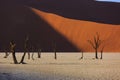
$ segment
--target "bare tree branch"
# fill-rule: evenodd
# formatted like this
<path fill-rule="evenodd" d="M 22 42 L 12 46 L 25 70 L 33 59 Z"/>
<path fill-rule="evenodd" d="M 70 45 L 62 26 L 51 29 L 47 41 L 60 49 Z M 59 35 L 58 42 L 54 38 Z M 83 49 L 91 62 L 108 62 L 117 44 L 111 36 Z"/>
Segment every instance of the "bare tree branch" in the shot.
<path fill-rule="evenodd" d="M 88 41 L 95 50 L 95 46 L 94 43 L 90 40 L 88 40 Z"/>
<path fill-rule="evenodd" d="M 94 35 L 94 40 L 92 41 L 93 40 L 88 40 L 88 41 L 93 48 L 94 48 L 96 54 L 95 58 L 96 57 L 97 60 L 98 58 L 97 53 L 98 49 L 102 43 L 102 40 L 100 40 L 100 36 L 97 31 L 95 37 Z"/>

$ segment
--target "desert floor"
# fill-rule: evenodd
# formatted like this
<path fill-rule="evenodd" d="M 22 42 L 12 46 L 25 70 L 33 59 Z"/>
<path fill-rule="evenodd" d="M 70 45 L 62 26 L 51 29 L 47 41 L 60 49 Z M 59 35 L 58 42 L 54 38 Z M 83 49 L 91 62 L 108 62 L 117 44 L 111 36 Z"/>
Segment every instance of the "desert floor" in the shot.
<path fill-rule="evenodd" d="M 120 80 L 120 53 L 103 53 L 103 60 L 97 59 L 99 60 L 93 59 L 95 54 L 93 53 L 84 53 L 84 59 L 81 60 L 80 57 L 81 57 L 81 53 L 57 53 L 57 60 L 54 59 L 54 53 L 42 53 L 41 55 L 41 59 L 37 58 L 37 53 L 34 53 L 34 56 L 35 60 L 29 59 L 31 60 L 26 59 L 28 58 L 28 54 L 27 56 L 26 54 L 25 61 L 27 64 L 13 64 L 13 61 L 11 53 L 10 56 L 7 58 L 3 58 L 5 54 L 4 53 L 0 53 L 0 80 Z M 17 53 L 16 56 L 19 62 L 23 53 Z M 100 54 L 99 55 L 100 57 Z"/>

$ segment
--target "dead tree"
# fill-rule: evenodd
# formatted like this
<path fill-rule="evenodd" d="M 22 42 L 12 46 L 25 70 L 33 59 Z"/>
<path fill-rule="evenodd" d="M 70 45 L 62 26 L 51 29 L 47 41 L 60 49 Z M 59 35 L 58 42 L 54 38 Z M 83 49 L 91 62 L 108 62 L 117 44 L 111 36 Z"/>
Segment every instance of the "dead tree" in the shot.
<path fill-rule="evenodd" d="M 42 49 L 38 49 L 38 58 L 41 58 L 41 55 Z"/>
<path fill-rule="evenodd" d="M 100 39 L 100 36 L 97 32 L 95 37 L 94 35 L 94 40 L 92 41 L 93 40 L 88 40 L 88 41 L 95 51 L 95 58 L 98 59 L 98 49 L 100 46 L 102 42 Z"/>
<path fill-rule="evenodd" d="M 12 53 L 8 52 L 11 50 L 9 49 L 10 47 L 9 45 L 9 48 L 4 49 L 5 54 L 4 58 L 6 58 Z"/>
<path fill-rule="evenodd" d="M 101 55 L 100 59 L 103 59 L 103 53 L 104 47 L 102 47 L 101 51 Z"/>
<path fill-rule="evenodd" d="M 26 49 L 26 51 L 24 52 L 28 53 L 28 59 L 30 59 L 30 52 L 29 51 L 30 47 L 29 38 L 27 35 L 24 46 Z"/>
<path fill-rule="evenodd" d="M 29 47 L 28 43 L 29 45 L 28 41 L 29 43 L 29 37 L 27 36 L 25 40 L 24 47 L 24 53 L 20 62 L 20 64 L 25 64 L 24 60 L 26 53 L 27 51 L 28 53 L 28 59 L 30 59 L 30 53 L 28 51 Z"/>
<path fill-rule="evenodd" d="M 33 61 L 34 59 L 34 50 L 35 50 L 33 46 L 32 47 L 32 56 L 31 57 Z"/>
<path fill-rule="evenodd" d="M 9 54 L 7 50 L 5 48 L 4 52 L 5 50 L 5 54 L 4 58 L 7 58 Z"/>
<path fill-rule="evenodd" d="M 12 53 L 14 64 L 18 64 L 15 53 L 15 48 L 16 44 L 12 41 L 10 43 L 10 50 Z"/>
<path fill-rule="evenodd" d="M 28 55 L 28 59 L 30 59 L 30 53 L 27 49 Z"/>
<path fill-rule="evenodd" d="M 32 60 L 34 60 L 34 56 L 33 58 L 34 54 L 34 53 L 33 51 L 31 58 L 32 56 Z"/>
<path fill-rule="evenodd" d="M 83 51 L 81 51 L 82 53 L 82 55 L 80 59 L 83 59 L 84 58 Z"/>
<path fill-rule="evenodd" d="M 54 45 L 53 43 L 54 47 L 54 50 L 53 48 L 54 52 L 54 56 L 55 54 L 54 58 L 56 61 L 57 57 L 56 48 L 56 43 L 54 41 Z"/>

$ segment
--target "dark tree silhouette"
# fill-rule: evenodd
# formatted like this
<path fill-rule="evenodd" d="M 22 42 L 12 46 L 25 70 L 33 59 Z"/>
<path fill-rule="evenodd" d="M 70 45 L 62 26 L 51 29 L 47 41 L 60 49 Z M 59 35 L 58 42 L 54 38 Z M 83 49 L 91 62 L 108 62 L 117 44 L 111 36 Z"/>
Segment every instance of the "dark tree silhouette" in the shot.
<path fill-rule="evenodd" d="M 32 56 L 31 57 L 33 61 L 34 59 L 34 53 L 35 47 L 32 46 L 31 48 L 32 50 Z"/>
<path fill-rule="evenodd" d="M 30 51 L 29 53 L 30 45 L 29 40 L 29 36 L 26 37 L 25 45 L 24 45 L 26 49 L 26 53 L 28 53 L 28 59 L 30 59 Z"/>
<path fill-rule="evenodd" d="M 10 50 L 12 53 L 14 64 L 18 64 L 15 53 L 15 49 L 16 45 L 12 40 L 10 43 Z"/>
<path fill-rule="evenodd" d="M 28 52 L 29 46 L 29 37 L 27 36 L 25 40 L 24 47 L 24 53 L 20 62 L 21 64 L 25 64 L 24 59 L 27 51 L 28 53 L 28 59 L 30 59 L 30 53 Z"/>
<path fill-rule="evenodd" d="M 53 48 L 54 52 L 54 56 L 55 54 L 54 58 L 56 61 L 57 57 L 56 48 L 56 42 L 53 43 L 54 49 Z"/>
<path fill-rule="evenodd" d="M 28 59 L 30 59 L 30 52 L 26 51 L 28 52 Z"/>
<path fill-rule="evenodd" d="M 82 53 L 82 55 L 80 59 L 83 59 L 84 58 L 83 51 L 81 51 Z"/>
<path fill-rule="evenodd" d="M 94 35 L 94 40 L 92 41 L 93 40 L 88 40 L 88 41 L 95 51 L 95 58 L 98 59 L 98 49 L 100 46 L 102 42 L 100 39 L 100 36 L 97 32 L 95 36 Z"/>
<path fill-rule="evenodd" d="M 28 53 L 28 59 L 30 59 L 30 51 L 29 53 L 30 45 L 29 40 L 29 36 L 27 36 L 25 42 L 24 46 L 26 51 L 24 52 Z"/>
<path fill-rule="evenodd" d="M 41 58 L 41 55 L 42 49 L 38 49 L 38 58 Z"/>
<path fill-rule="evenodd" d="M 5 54 L 4 58 L 7 58 L 9 54 L 6 48 L 5 51 L 4 49 Z"/>
<path fill-rule="evenodd" d="M 4 49 L 5 54 L 4 58 L 7 58 L 11 53 L 9 48 L 10 48 L 10 46 L 7 48 Z"/>
<path fill-rule="evenodd" d="M 101 55 L 100 59 L 103 59 L 103 55 L 104 45 L 101 50 Z"/>

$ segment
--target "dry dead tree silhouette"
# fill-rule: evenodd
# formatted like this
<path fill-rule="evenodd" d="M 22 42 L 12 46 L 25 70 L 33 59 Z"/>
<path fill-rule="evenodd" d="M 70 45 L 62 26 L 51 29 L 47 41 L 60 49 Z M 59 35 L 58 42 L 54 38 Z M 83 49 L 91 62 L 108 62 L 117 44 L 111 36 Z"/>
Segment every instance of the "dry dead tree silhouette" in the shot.
<path fill-rule="evenodd" d="M 40 47 L 38 50 L 38 58 L 41 58 L 41 54 L 42 50 Z"/>
<path fill-rule="evenodd" d="M 80 59 L 83 59 L 84 58 L 83 51 L 81 51 L 81 55 L 82 55 Z"/>
<path fill-rule="evenodd" d="M 16 45 L 12 40 L 10 43 L 10 51 L 12 52 L 12 56 L 13 58 L 14 64 L 18 64 L 18 63 L 15 53 L 15 49 Z"/>
<path fill-rule="evenodd" d="M 35 47 L 33 46 L 31 47 L 32 51 L 32 56 L 31 57 L 33 61 L 34 59 L 34 55 Z"/>
<path fill-rule="evenodd" d="M 25 40 L 24 47 L 24 53 L 20 62 L 18 63 L 21 64 L 26 64 L 24 61 L 25 56 L 28 51 L 28 59 L 30 59 L 30 54 L 28 48 L 29 50 L 29 37 L 27 36 Z"/>
<path fill-rule="evenodd" d="M 101 50 L 101 55 L 100 59 L 103 59 L 103 51 L 105 46 L 103 46 Z"/>
<path fill-rule="evenodd" d="M 54 59 L 57 60 L 57 56 L 56 49 L 56 42 L 54 40 L 53 44 L 53 48 L 54 54 Z"/>
<path fill-rule="evenodd" d="M 95 37 L 94 35 L 94 40 L 88 40 L 88 44 L 89 42 L 90 44 L 93 48 L 95 51 L 95 58 L 98 59 L 98 49 L 102 43 L 104 41 L 100 40 L 100 36 L 97 31 Z"/>
<path fill-rule="evenodd" d="M 4 58 L 7 58 L 11 53 L 7 50 L 9 49 L 6 49 L 4 50 L 5 54 Z"/>

